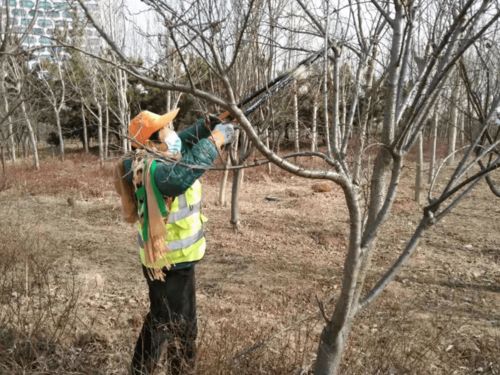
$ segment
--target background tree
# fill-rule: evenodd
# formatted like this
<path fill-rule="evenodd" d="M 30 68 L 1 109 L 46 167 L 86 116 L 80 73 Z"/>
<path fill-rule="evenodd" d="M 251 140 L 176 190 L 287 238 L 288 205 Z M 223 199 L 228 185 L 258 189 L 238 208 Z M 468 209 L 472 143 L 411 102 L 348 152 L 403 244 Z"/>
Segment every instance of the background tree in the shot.
<path fill-rule="evenodd" d="M 61 113 L 65 106 L 67 93 L 66 90 L 66 77 L 64 77 L 63 70 L 64 63 L 57 59 L 51 64 L 42 64 L 40 73 L 37 80 L 34 82 L 33 89 L 39 92 L 40 95 L 43 95 L 50 105 L 53 111 L 56 124 L 58 138 L 57 142 L 59 146 L 59 152 L 61 160 L 64 160 L 65 149 L 64 148 L 64 140 Z"/>
<path fill-rule="evenodd" d="M 349 229 L 341 290 L 324 306 L 325 323 L 318 346 L 314 371 L 318 374 L 337 373 L 355 318 L 376 299 L 414 252 L 422 235 L 441 219 L 486 176 L 499 167 L 497 132 L 492 117 L 499 103 L 497 51 L 490 51 L 492 60 L 487 60 L 475 49 L 490 38 L 498 42 L 497 28 L 500 11 L 497 3 L 489 1 L 440 2 L 431 0 L 351 2 L 346 12 L 325 2 L 318 8 L 298 0 L 301 11 L 282 19 L 277 26 L 294 38 L 276 38 L 278 42 L 294 40 L 293 48 L 282 48 L 278 66 L 286 66 L 313 50 L 324 49 L 324 113 L 333 123 L 327 127 L 331 132 L 331 149 L 302 155 L 318 157 L 320 164 L 314 167 L 303 164 L 298 154 L 285 155 L 267 147 L 253 118 L 248 118 L 236 104 L 250 86 L 245 82 L 255 82 L 255 69 L 246 69 L 241 58 L 260 55 L 250 47 L 256 43 L 250 20 L 267 10 L 254 1 L 237 3 L 203 1 L 176 2 L 144 0 L 168 27 L 183 74 L 172 80 L 162 80 L 150 65 L 139 65 L 117 45 L 86 9 L 84 0 L 77 0 L 120 61 L 121 69 L 147 86 L 190 94 L 201 108 L 227 110 L 240 125 L 245 135 L 265 158 L 288 172 L 307 178 L 327 180 L 337 184 L 343 192 L 349 215 Z M 475 61 L 485 59 L 483 73 L 478 73 L 464 60 L 461 69 L 462 81 L 468 82 L 467 99 L 472 110 L 467 112 L 470 132 L 469 145 L 450 174 L 442 173 L 443 167 L 436 172 L 434 181 L 441 180 L 429 187 L 429 198 L 422 212 L 422 218 L 392 264 L 383 275 L 374 275 L 377 281 L 368 285 L 364 282 L 371 269 L 371 260 L 397 194 L 399 181 L 410 150 L 414 147 L 453 71 L 463 58 Z M 349 52 L 355 56 L 349 69 L 341 69 Z M 266 46 L 259 51 L 270 51 L 266 41 L 258 38 L 257 46 Z M 351 135 L 364 134 L 363 141 L 351 142 Z M 360 83 L 349 77 L 348 70 L 364 80 Z M 290 102 L 290 92 L 282 93 L 284 102 Z M 481 97 L 475 91 L 486 88 L 487 95 Z M 289 116 L 276 122 L 292 124 Z M 349 110 L 358 107 L 351 122 Z M 366 134 L 363 129 L 364 119 L 373 119 L 367 123 Z M 354 152 L 364 142 L 359 155 Z M 199 76 L 203 72 L 211 72 L 207 77 Z M 375 156 L 373 161 L 368 156 L 369 152 Z M 478 81 L 470 78 L 475 73 Z"/>

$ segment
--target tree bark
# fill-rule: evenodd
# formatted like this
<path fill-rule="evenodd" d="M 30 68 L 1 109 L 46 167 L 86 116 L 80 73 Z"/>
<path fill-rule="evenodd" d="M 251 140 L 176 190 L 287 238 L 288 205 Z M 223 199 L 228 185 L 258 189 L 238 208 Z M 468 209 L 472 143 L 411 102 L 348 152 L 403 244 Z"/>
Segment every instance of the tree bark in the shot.
<path fill-rule="evenodd" d="M 311 140 L 311 151 L 316 153 L 317 149 L 317 122 L 318 102 L 318 96 L 314 95 L 313 99 L 312 120 L 312 126 L 311 131 L 312 135 Z"/>
<path fill-rule="evenodd" d="M 401 4 L 395 0 L 395 5 L 396 15 L 392 26 L 393 31 L 390 60 L 388 70 L 388 75 L 384 92 L 387 104 L 385 108 L 382 133 L 382 143 L 385 145 L 390 145 L 394 139 L 397 104 L 396 92 L 397 94 L 400 66 L 401 62 L 400 57 L 403 35 L 403 16 Z M 384 195 L 386 184 L 387 173 L 391 164 L 391 157 L 389 153 L 385 148 L 381 148 L 377 155 L 370 185 L 370 193 L 367 226 L 370 226 L 376 219 L 384 200 Z"/>
<path fill-rule="evenodd" d="M 460 147 L 463 147 L 465 144 L 465 116 L 463 113 L 460 117 L 459 125 L 460 127 L 460 138 L 459 136 L 460 142 Z"/>
<path fill-rule="evenodd" d="M 240 228 L 239 209 L 239 195 L 242 179 L 241 169 L 236 169 L 233 173 L 232 185 L 231 204 L 231 217 L 230 222 L 235 230 Z"/>
<path fill-rule="evenodd" d="M 294 120 L 294 148 L 296 153 L 300 152 L 300 138 L 299 119 L 298 98 L 298 94 L 297 81 L 295 80 L 293 84 L 293 98 Z"/>
<path fill-rule="evenodd" d="M 370 116 L 372 93 L 371 94 L 373 83 L 375 63 L 378 51 L 378 45 L 373 45 L 371 53 L 372 54 L 367 64 L 365 97 L 364 102 L 364 110 L 363 110 L 359 127 L 360 128 L 359 133 L 358 146 L 355 152 L 355 158 L 353 178 L 355 182 L 359 183 L 362 166 L 362 162 L 364 147 L 367 140 L 368 121 Z"/>
<path fill-rule="evenodd" d="M 65 102 L 65 96 L 66 86 L 63 75 L 62 69 L 59 61 L 56 61 L 57 70 L 59 79 L 61 86 L 61 97 L 59 103 L 57 102 L 57 98 L 54 91 L 51 88 L 50 90 L 52 94 L 53 98 L 55 112 L 58 130 L 59 133 L 60 149 L 61 160 L 64 160 L 65 153 L 64 146 L 64 140 L 61 123 L 60 114 Z M 50 84 L 49 87 L 50 88 Z"/>
<path fill-rule="evenodd" d="M 2 166 L 2 174 L 5 178 L 6 173 L 5 160 L 5 148 L 1 146 L 0 147 L 1 160 Z M 0 186 L 0 190 L 2 188 L 1 184 Z"/>
<path fill-rule="evenodd" d="M 432 133 L 430 162 L 428 180 L 430 184 L 434 177 L 435 172 L 437 144 L 438 132 L 439 115 L 438 110 L 439 107 L 437 103 L 434 113 L 434 116 L 432 122 Z"/>
<path fill-rule="evenodd" d="M 228 166 L 229 167 L 231 163 L 231 159 L 229 154 L 227 155 L 226 156 L 226 162 L 225 164 L 226 168 L 223 173 L 223 176 L 221 180 L 219 192 L 219 204 L 223 207 L 227 206 L 226 205 L 226 190 L 229 172 Z"/>
<path fill-rule="evenodd" d="M 104 87 L 104 104 L 105 126 L 104 147 L 104 158 L 108 159 L 109 155 L 109 127 L 110 123 L 109 112 L 109 108 L 108 91 L 106 83 L 103 83 Z"/>
<path fill-rule="evenodd" d="M 60 113 L 57 109 L 58 108 L 54 108 L 54 112 L 56 119 L 56 124 L 58 132 L 59 144 L 59 153 L 61 161 L 64 161 L 65 153 L 64 136 L 63 138 L 62 128 L 61 124 Z"/>
<path fill-rule="evenodd" d="M 21 105 L 21 107 L 24 117 L 25 117 L 26 125 L 28 132 L 29 141 L 30 141 L 33 151 L 33 164 L 36 170 L 39 170 L 40 168 L 39 158 L 38 154 L 37 143 L 33 127 L 30 119 L 28 115 L 25 102 L 23 101 Z"/>
<path fill-rule="evenodd" d="M 340 63 L 340 54 L 336 54 L 334 60 L 333 65 L 332 80 L 333 88 L 332 103 L 333 101 L 332 110 L 332 125 L 331 129 L 332 145 L 333 153 L 338 155 L 341 136 L 341 131 L 339 121 L 340 116 L 339 116 L 340 84 L 339 85 L 340 77 L 340 71 L 339 67 Z"/>
<path fill-rule="evenodd" d="M 264 132 L 265 142 L 265 144 L 268 149 L 270 146 L 270 141 L 269 137 L 270 137 L 269 131 L 269 127 L 267 125 Z M 270 176 L 272 173 L 272 165 L 273 164 L 269 163 L 267 165 L 267 172 Z"/>
<path fill-rule="evenodd" d="M 96 104 L 97 108 L 98 134 L 98 138 L 99 158 L 101 166 L 105 165 L 104 164 L 104 155 L 103 134 L 103 118 L 102 107 L 101 105 L 97 100 Z"/>
<path fill-rule="evenodd" d="M 454 87 L 451 99 L 452 103 L 451 104 L 451 113 L 449 133 L 448 148 L 448 155 L 451 155 L 449 159 L 449 163 L 454 163 L 455 159 L 456 141 L 457 136 L 458 120 L 457 122 L 458 110 L 458 87 Z"/>
<path fill-rule="evenodd" d="M 357 189 L 351 184 L 342 186 L 346 198 L 350 219 L 350 229 L 348 250 L 344 264 L 344 269 L 342 283 L 341 293 L 336 303 L 334 311 L 330 319 L 326 324 L 321 334 L 320 341 L 317 352 L 317 357 L 314 368 L 314 375 L 332 375 L 338 372 L 345 347 L 347 338 L 349 334 L 354 316 L 355 295 L 361 263 L 360 261 L 361 251 L 361 217 Z"/>
<path fill-rule="evenodd" d="M 329 8 L 329 4 L 327 1 L 327 14 L 325 30 L 324 46 L 325 52 L 324 56 L 323 75 L 323 102 L 325 134 L 325 141 L 327 148 L 327 153 L 329 157 L 332 157 L 332 147 L 330 131 L 329 116 L 329 112 L 328 85 L 328 81 L 329 61 L 328 57 L 329 45 L 329 40 L 328 40 L 330 25 L 330 20 L 328 8 Z"/>
<path fill-rule="evenodd" d="M 120 113 L 119 119 L 120 123 L 122 143 L 123 153 L 126 154 L 130 149 L 130 145 L 127 137 L 128 133 L 128 125 L 130 121 L 130 111 L 129 104 L 127 98 L 128 77 L 126 72 L 119 69 L 117 73 L 118 89 L 118 105 Z M 170 91 L 167 92 L 171 95 Z"/>
<path fill-rule="evenodd" d="M 416 168 L 415 191 L 415 200 L 419 205 L 421 202 L 421 196 L 423 176 L 424 153 L 423 152 L 423 136 L 422 132 L 418 135 L 417 148 Z"/>
<path fill-rule="evenodd" d="M 10 115 L 7 117 L 8 131 L 8 145 L 10 160 L 15 163 L 16 160 L 16 144 L 13 129 L 12 117 Z M 4 102 L 4 111 L 6 114 L 10 112 L 10 107 L 7 93 L 5 85 L 5 78 L 3 74 L 1 74 L 0 81 L 0 87 Z M 6 63 L 5 60 L 2 64 L 2 72 L 6 72 Z"/>
<path fill-rule="evenodd" d="M 83 97 L 82 99 L 81 104 L 81 112 L 83 128 L 83 144 L 85 152 L 85 153 L 89 153 L 88 134 L 87 123 L 86 118 L 84 105 L 83 101 Z"/>

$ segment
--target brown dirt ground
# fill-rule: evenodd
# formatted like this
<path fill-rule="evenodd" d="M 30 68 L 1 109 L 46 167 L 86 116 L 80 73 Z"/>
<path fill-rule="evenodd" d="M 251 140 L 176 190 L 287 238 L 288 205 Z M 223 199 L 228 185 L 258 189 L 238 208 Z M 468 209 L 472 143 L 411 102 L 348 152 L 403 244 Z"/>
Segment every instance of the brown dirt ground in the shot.
<path fill-rule="evenodd" d="M 74 154 L 63 163 L 51 159 L 44 161 L 41 172 L 27 171 L 24 164 L 7 169 L 7 189 L 0 193 L 0 250 L 13 259 L 15 268 L 3 267 L 18 283 L 7 284 L 7 272 L 0 281 L 0 347 L 8 350 L 0 358 L 0 372 L 95 374 L 125 374 L 133 345 L 148 304 L 145 284 L 137 257 L 134 228 L 121 221 L 119 202 L 110 182 L 111 164 L 100 170 L 94 158 Z M 197 293 L 200 330 L 198 372 L 202 374 L 222 373 L 305 374 L 310 369 L 322 324 L 317 301 L 325 301 L 339 293 L 347 232 L 347 214 L 340 189 L 334 186 L 330 192 L 313 192 L 313 181 L 291 176 L 275 169 L 271 177 L 261 168 L 246 172 L 240 200 L 242 230 L 234 231 L 229 223 L 229 208 L 217 205 L 219 172 L 212 172 L 204 178 L 204 213 L 209 219 L 207 226 L 208 251 L 206 257 L 197 267 Z M 356 319 L 342 367 L 343 374 L 500 374 L 500 205 L 482 184 L 449 216 L 426 234 L 411 261 L 377 301 Z M 385 225 L 367 282 L 371 285 L 398 253 L 419 219 L 421 210 L 412 199 L 413 182 L 405 176 L 391 222 Z M 19 336 L 32 341 L 48 332 L 58 332 L 58 339 L 50 341 L 56 348 L 32 350 L 20 360 Z M 24 290 L 37 289 L 52 296 L 51 302 L 40 309 L 51 310 L 46 314 L 27 307 L 35 294 Z M 72 323 L 58 330 L 60 315 Z M 39 286 L 38 276 L 47 281 L 46 290 Z M 61 315 L 62 308 L 69 306 L 72 314 Z M 333 302 L 324 306 L 328 315 L 333 310 Z"/>

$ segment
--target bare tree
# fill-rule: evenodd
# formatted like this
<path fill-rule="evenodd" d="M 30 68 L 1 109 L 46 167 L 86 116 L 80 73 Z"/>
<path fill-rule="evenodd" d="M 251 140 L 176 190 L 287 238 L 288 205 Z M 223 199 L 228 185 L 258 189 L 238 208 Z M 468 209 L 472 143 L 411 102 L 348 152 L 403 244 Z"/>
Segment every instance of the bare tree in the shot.
<path fill-rule="evenodd" d="M 185 74 L 176 81 L 159 81 L 134 65 L 106 33 L 95 23 L 101 35 L 121 59 L 121 68 L 148 85 L 187 93 L 227 110 L 240 125 L 245 135 L 268 160 L 285 170 L 302 177 L 332 181 L 342 189 L 349 214 L 349 232 L 340 293 L 335 296 L 335 304 L 321 334 L 314 370 L 315 374 L 333 374 L 338 371 L 346 344 L 357 315 L 376 299 L 414 252 L 422 235 L 441 219 L 487 175 L 500 166 L 497 150 L 499 141 L 490 131 L 492 111 L 498 105 L 499 91 L 490 92 L 488 106 L 481 106 L 481 115 L 473 119 L 475 132 L 470 145 L 441 191 L 436 192 L 436 184 L 431 184 L 429 200 L 423 209 L 422 217 L 398 257 L 374 285 L 364 285 L 381 229 L 390 216 L 393 203 L 397 195 L 399 182 L 406 157 L 422 133 L 426 120 L 453 68 L 466 53 L 475 54 L 474 48 L 486 34 L 498 24 L 500 10 L 496 2 L 486 1 L 440 2 L 431 0 L 351 2 L 352 15 L 364 14 L 365 18 L 347 22 L 340 11 L 329 11 L 322 15 L 317 9 L 311 11 L 312 5 L 297 0 L 308 22 L 300 30 L 304 35 L 315 36 L 317 43 L 325 40 L 326 60 L 331 57 L 334 69 L 325 68 L 333 83 L 333 102 L 332 153 L 307 153 L 324 161 L 321 167 L 312 170 L 266 147 L 257 129 L 237 105 L 238 90 L 235 84 L 242 81 L 244 70 L 234 71 L 237 67 L 234 63 L 242 52 L 241 42 L 247 34 L 247 22 L 255 4 L 251 1 L 246 8 L 235 11 L 228 2 L 206 4 L 203 0 L 192 1 L 187 8 L 164 1 L 145 0 L 172 28 L 176 36 L 176 51 L 184 64 Z M 365 171 L 369 178 L 364 180 L 352 173 L 362 162 L 352 164 L 348 141 L 350 132 L 339 116 L 341 56 L 350 50 L 357 59 L 355 71 L 365 78 L 365 86 L 375 78 L 379 83 L 378 90 L 365 91 L 363 103 L 377 102 L 381 109 L 382 127 L 380 134 L 374 134 L 374 145 L 368 145 L 377 152 L 373 165 L 367 163 Z M 201 58 L 220 83 L 221 91 L 211 93 L 201 87 L 186 60 L 193 57 Z M 233 15 L 240 27 L 236 34 L 221 22 L 227 14 Z M 416 25 L 426 29 L 426 40 L 416 42 Z M 350 106 L 362 90 L 356 85 L 351 85 Z M 370 105 L 363 104 L 360 118 L 364 120 Z M 363 187 L 369 191 L 368 200 L 363 199 Z M 335 27 L 325 27 L 330 16 Z M 472 100 L 474 90 L 468 90 Z M 480 161 L 483 167 L 475 169 Z M 85 10 L 83 0 L 78 1 Z"/>
<path fill-rule="evenodd" d="M 439 102 L 436 103 L 432 120 L 431 133 L 431 141 L 430 158 L 428 178 L 428 182 L 431 183 L 435 175 L 435 168 L 437 160 L 436 158 L 438 137 L 439 115 Z"/>
<path fill-rule="evenodd" d="M 452 87 L 451 104 L 450 102 L 451 110 L 449 128 L 448 153 L 450 156 L 450 162 L 455 162 L 455 155 L 457 138 L 458 120 L 459 91 L 460 89 L 456 82 Z"/>
<path fill-rule="evenodd" d="M 6 143 L 9 150 L 10 160 L 16 161 L 16 150 L 17 146 L 14 136 L 16 133 L 14 126 L 13 113 L 20 106 L 23 101 L 20 89 L 21 83 L 19 85 L 11 80 L 12 86 L 10 89 L 6 83 L 6 79 L 11 71 L 12 63 L 23 51 L 22 45 L 31 32 L 35 24 L 37 18 L 39 5 L 39 0 L 36 0 L 31 18 L 27 26 L 22 29 L 16 28 L 12 19 L 11 8 L 12 3 L 8 1 L 2 1 L 0 5 L 0 91 L 3 100 L 1 113 L 5 116 L 0 117 L 0 132 L 3 136 L 0 140 L 0 146 L 3 158 L 3 148 Z M 38 169 L 38 158 L 35 150 L 35 165 Z M 8 129 L 2 129 L 6 123 Z M 20 76 L 15 75 L 16 78 Z"/>
<path fill-rule="evenodd" d="M 20 108 L 22 117 L 28 133 L 28 139 L 31 146 L 33 158 L 33 164 L 37 171 L 40 167 L 38 152 L 38 143 L 35 132 L 29 109 L 26 92 L 27 88 L 27 71 L 26 64 L 19 64 L 19 62 L 11 58 L 8 65 L 9 73 L 15 83 L 15 88 L 17 95 L 19 95 L 21 101 Z"/>
<path fill-rule="evenodd" d="M 64 144 L 65 146 L 61 120 L 61 114 L 66 102 L 66 79 L 63 74 L 63 62 L 56 59 L 53 65 L 44 65 L 39 75 L 39 80 L 43 83 L 42 87 L 38 86 L 38 82 L 34 85 L 34 89 L 47 99 L 51 106 L 54 113 L 59 143 L 59 153 L 61 160 L 64 160 L 65 153 Z"/>

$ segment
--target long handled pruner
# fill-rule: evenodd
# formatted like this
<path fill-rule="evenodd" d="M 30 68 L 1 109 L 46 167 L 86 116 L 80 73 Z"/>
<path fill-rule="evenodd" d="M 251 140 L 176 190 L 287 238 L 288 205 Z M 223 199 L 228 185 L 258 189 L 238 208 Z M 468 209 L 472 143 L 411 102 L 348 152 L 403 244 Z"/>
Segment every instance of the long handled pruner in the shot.
<path fill-rule="evenodd" d="M 265 85 L 248 96 L 239 102 L 237 106 L 241 108 L 247 105 L 250 105 L 244 111 L 245 117 L 252 113 L 279 91 L 289 85 L 295 79 L 298 77 L 319 58 L 324 54 L 325 50 L 321 48 L 321 50 L 312 54 L 300 62 L 293 68 L 283 73 L 269 82 Z M 231 116 L 229 110 L 217 115 L 219 120 L 223 122 L 230 120 Z"/>

